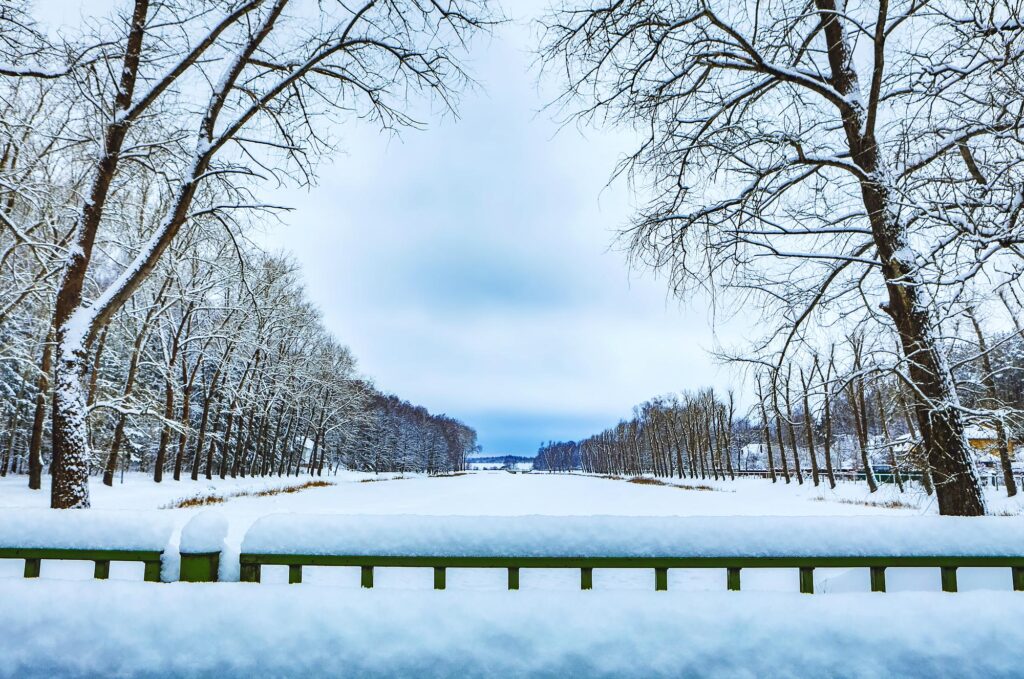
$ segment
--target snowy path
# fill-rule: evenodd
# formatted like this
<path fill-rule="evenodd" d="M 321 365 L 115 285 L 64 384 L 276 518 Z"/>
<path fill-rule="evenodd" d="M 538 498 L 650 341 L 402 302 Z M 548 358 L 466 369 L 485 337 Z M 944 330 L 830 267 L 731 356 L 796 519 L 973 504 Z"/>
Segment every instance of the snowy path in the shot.
<path fill-rule="evenodd" d="M 842 502 L 883 502 L 895 499 L 894 488 L 885 484 L 874 496 L 861 484 L 841 483 L 834 492 L 822 487 L 775 484 L 763 479 L 741 479 L 734 482 L 677 481 L 685 485 L 710 485 L 718 490 L 708 491 L 638 484 L 590 476 L 558 474 L 511 474 L 504 472 L 479 472 L 444 478 L 409 477 L 390 481 L 394 476 L 347 472 L 324 478 L 338 485 L 272 497 L 232 499 L 219 507 L 233 516 L 256 516 L 279 511 L 374 514 L 596 515 L 861 515 L 934 513 L 935 509 L 923 493 L 907 492 L 900 499 L 914 508 L 898 510 Z M 210 492 L 227 495 L 233 491 L 293 485 L 309 478 L 227 479 L 154 483 L 147 477 L 132 474 L 125 484 L 107 488 L 94 479 L 91 488 L 93 507 L 105 509 L 157 509 L 185 497 Z M 25 477 L 0 478 L 0 507 L 46 507 L 48 500 L 48 487 L 37 493 L 25 489 Z M 189 513 L 195 510 L 172 510 Z"/>

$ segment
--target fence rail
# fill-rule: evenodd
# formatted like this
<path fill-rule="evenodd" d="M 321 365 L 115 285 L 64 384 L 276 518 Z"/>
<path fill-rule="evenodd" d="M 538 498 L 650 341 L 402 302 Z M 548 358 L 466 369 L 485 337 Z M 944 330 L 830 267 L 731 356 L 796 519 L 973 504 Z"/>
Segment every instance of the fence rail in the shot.
<path fill-rule="evenodd" d="M 176 579 L 185 582 L 217 582 L 224 558 L 238 559 L 240 581 L 259 584 L 264 566 L 287 566 L 289 583 L 302 583 L 304 567 L 359 567 L 362 587 L 373 588 L 375 568 L 432 569 L 434 589 L 446 590 L 448 569 L 504 569 L 509 590 L 519 590 L 522 569 L 568 569 L 578 571 L 581 590 L 594 589 L 594 569 L 639 569 L 651 572 L 655 591 L 667 591 L 671 569 L 717 569 L 723 571 L 725 589 L 739 592 L 745 569 L 791 569 L 800 592 L 813 594 L 815 569 L 867 569 L 872 592 L 886 592 L 886 571 L 893 568 L 936 568 L 943 591 L 956 593 L 958 568 L 1003 568 L 1014 591 L 1024 591 L 1024 524 L 1013 518 L 966 519 L 929 517 L 871 519 L 870 528 L 857 517 L 763 517 L 755 524 L 742 517 L 446 517 L 310 515 L 279 514 L 262 517 L 247 530 L 238 555 L 225 546 L 229 525 L 223 517 L 201 512 L 185 525 L 172 552 L 181 556 Z M 108 579 L 111 562 L 142 562 L 146 581 L 160 581 L 163 546 L 175 544 L 170 524 L 155 531 L 144 530 L 151 522 L 97 516 L 32 513 L 20 515 L 19 531 L 0 535 L 0 559 L 22 559 L 26 578 L 39 578 L 46 560 L 93 561 L 95 579 Z M 91 544 L 105 544 L 121 548 L 93 549 Z M 33 547 L 18 547 L 31 534 Z"/>
<path fill-rule="evenodd" d="M 433 570 L 434 589 L 445 590 L 448 568 L 485 568 L 506 570 L 508 590 L 519 590 L 521 569 L 579 569 L 581 590 L 593 589 L 593 569 L 649 569 L 653 571 L 655 591 L 668 590 L 668 571 L 673 568 L 724 569 L 726 589 L 740 592 L 743 569 L 796 569 L 801 593 L 814 593 L 813 571 L 818 568 L 869 568 L 871 592 L 886 592 L 886 569 L 891 568 L 939 568 L 943 592 L 957 592 L 957 569 L 962 568 L 985 567 L 1008 568 L 1013 591 L 1024 591 L 1024 556 L 831 556 L 775 557 L 771 556 L 725 557 L 531 557 L 514 555 L 495 557 L 411 555 L 404 556 L 244 554 L 239 557 L 241 582 L 260 583 L 262 566 L 289 566 L 289 584 L 302 583 L 303 566 L 360 567 L 362 588 L 373 588 L 375 568 L 428 568 Z M 42 560 L 93 561 L 95 579 L 108 579 L 111 561 L 144 563 L 144 581 L 159 582 L 161 552 L 145 551 L 75 549 L 0 548 L 0 559 L 24 559 L 24 578 L 40 577 Z M 182 554 L 180 580 L 187 582 L 216 582 L 221 553 L 215 553 Z"/>
<path fill-rule="evenodd" d="M 24 578 L 39 578 L 43 560 L 53 560 L 94 561 L 94 579 L 108 579 L 111 562 L 140 562 L 144 564 L 144 581 L 160 582 L 161 558 L 163 552 L 157 551 L 51 548 L 0 548 L 0 559 L 24 559 Z"/>
<path fill-rule="evenodd" d="M 537 557 L 511 556 L 493 557 L 309 555 L 258 554 L 244 553 L 240 555 L 240 579 L 244 582 L 260 582 L 262 565 L 289 566 L 289 583 L 302 583 L 302 566 L 326 566 L 361 567 L 361 587 L 373 588 L 374 567 L 432 568 L 434 572 L 434 589 L 446 589 L 446 572 L 448 568 L 494 568 L 508 570 L 508 590 L 519 590 L 520 569 L 579 569 L 581 590 L 593 589 L 593 569 L 653 569 L 655 591 L 668 590 L 668 570 L 674 568 L 703 568 L 726 570 L 726 588 L 731 591 L 741 591 L 741 570 L 763 568 L 797 568 L 801 593 L 814 593 L 813 571 L 817 568 L 869 568 L 872 592 L 886 592 L 885 569 L 899 567 L 932 567 L 940 569 L 942 588 L 945 592 L 957 592 L 957 569 L 964 567 L 995 567 L 1008 568 L 1014 591 L 1024 591 L 1024 557 L 1008 556 L 921 556 L 905 557 L 883 556 L 825 556 L 785 557 L 760 556 L 738 557 Z"/>

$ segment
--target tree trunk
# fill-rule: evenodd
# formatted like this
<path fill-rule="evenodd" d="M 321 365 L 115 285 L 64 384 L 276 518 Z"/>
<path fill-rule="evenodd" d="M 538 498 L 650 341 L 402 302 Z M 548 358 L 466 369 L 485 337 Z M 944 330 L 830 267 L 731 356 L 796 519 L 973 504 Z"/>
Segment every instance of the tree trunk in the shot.
<path fill-rule="evenodd" d="M 801 382 L 803 389 L 803 400 L 805 419 L 805 430 L 812 471 L 812 479 L 815 487 L 820 486 L 819 470 L 814 442 L 813 420 L 811 413 L 809 402 L 809 381 L 804 378 L 803 371 L 801 367 Z"/>
<path fill-rule="evenodd" d="M 136 0 L 127 40 L 114 106 L 115 114 L 105 130 L 102 154 L 97 164 L 88 197 L 85 201 L 56 296 L 54 323 L 57 343 L 53 403 L 53 446 L 54 470 L 51 491 L 51 507 L 56 508 L 86 508 L 90 506 L 88 482 L 89 453 L 86 420 L 86 399 L 83 387 L 89 337 L 93 320 L 87 307 L 83 307 L 82 294 L 94 244 L 106 201 L 117 167 L 129 123 L 120 115 L 131 107 L 148 11 L 148 0 Z"/>
<path fill-rule="evenodd" d="M 848 395 L 853 416 L 861 458 L 862 466 L 864 470 L 866 482 L 871 493 L 877 492 L 877 485 L 870 462 L 867 449 L 867 423 L 862 410 L 863 399 L 858 399 L 858 389 L 856 378 L 848 385 Z"/>
<path fill-rule="evenodd" d="M 163 416 L 165 421 L 161 429 L 158 450 L 154 466 L 154 473 L 153 480 L 158 483 L 162 482 L 163 470 L 166 460 L 166 453 L 170 438 L 170 429 L 167 423 L 174 415 L 174 387 L 169 375 L 165 380 L 165 392 Z"/>
<path fill-rule="evenodd" d="M 53 329 L 51 328 L 43 347 L 39 376 L 37 382 L 37 391 L 31 436 L 28 456 L 29 478 L 29 488 L 35 490 L 41 489 L 42 465 L 41 449 L 46 411 L 46 402 L 49 390 L 49 380 L 52 369 Z"/>
<path fill-rule="evenodd" d="M 899 214 L 900 200 L 893 197 L 886 183 L 891 174 L 880 156 L 879 146 L 862 104 L 862 95 L 853 62 L 852 44 L 834 0 L 815 0 L 821 19 L 831 73 L 830 83 L 847 102 L 853 102 L 841 115 L 852 159 L 863 172 L 860 185 L 864 205 L 879 259 L 889 298 L 884 308 L 894 322 L 909 369 L 909 375 L 922 399 L 917 414 L 938 497 L 940 515 L 985 515 L 985 506 L 972 454 L 965 438 L 958 397 L 947 359 L 936 337 L 936 322 L 923 297 L 922 280 L 905 221 Z M 879 61 L 874 69 L 885 68 Z"/>
<path fill-rule="evenodd" d="M 826 474 L 828 478 L 831 489 L 835 489 L 836 485 L 832 459 L 831 450 L 833 428 L 831 409 L 831 391 L 830 380 L 832 372 L 832 361 L 830 357 L 829 373 L 827 378 L 823 380 L 823 422 L 824 426 L 823 439 L 824 456 L 826 465 Z"/>
<path fill-rule="evenodd" d="M 774 458 L 771 441 L 771 432 L 769 422 L 767 418 L 767 412 L 765 404 L 765 399 L 760 380 L 758 376 L 758 396 L 762 420 L 762 426 L 767 452 L 768 469 L 770 478 L 773 483 L 777 483 Z"/>
<path fill-rule="evenodd" d="M 782 413 L 779 409 L 778 400 L 777 382 L 773 375 L 772 386 L 772 399 L 776 422 L 776 433 L 782 466 L 782 471 L 784 479 L 787 484 L 791 482 L 783 437 Z"/>
<path fill-rule="evenodd" d="M 878 412 L 879 422 L 882 429 L 885 444 L 889 451 L 889 458 L 893 476 L 893 480 L 897 486 L 900 493 L 904 493 L 904 487 L 890 437 L 881 389 L 876 389 L 876 399 L 878 406 Z"/>
<path fill-rule="evenodd" d="M 994 377 L 994 373 L 985 338 L 979 323 L 972 309 L 968 309 L 967 314 L 974 328 L 978 342 L 980 357 L 981 381 L 986 391 L 986 407 L 993 411 L 999 409 L 999 399 Z M 1013 497 L 1018 493 L 1013 472 L 1007 433 L 1003 417 L 997 414 L 992 419 L 995 432 L 999 458 L 1008 497 Z"/>
<path fill-rule="evenodd" d="M 791 447 L 793 451 L 794 468 L 798 483 L 802 486 L 803 482 L 802 464 L 799 455 L 794 419 L 792 413 L 790 387 L 790 380 L 788 374 L 785 385 L 785 397 L 787 428 Z"/>

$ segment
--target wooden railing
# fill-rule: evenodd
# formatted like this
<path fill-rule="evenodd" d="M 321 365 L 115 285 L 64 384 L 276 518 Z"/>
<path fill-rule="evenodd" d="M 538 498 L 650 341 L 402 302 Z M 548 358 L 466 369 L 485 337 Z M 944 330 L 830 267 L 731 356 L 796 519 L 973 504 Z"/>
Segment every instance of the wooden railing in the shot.
<path fill-rule="evenodd" d="M 244 582 L 260 582 L 262 565 L 289 566 L 289 583 L 302 583 L 302 566 L 343 566 L 361 568 L 361 587 L 372 588 L 375 567 L 433 568 L 434 589 L 446 589 L 446 571 L 450 568 L 494 568 L 507 570 L 507 586 L 509 590 L 519 590 L 520 570 L 524 568 L 579 569 L 581 590 L 593 589 L 593 569 L 652 569 L 655 591 L 668 590 L 668 570 L 674 568 L 711 568 L 726 570 L 726 588 L 731 591 L 740 591 L 742 569 L 788 568 L 797 569 L 800 593 L 814 593 L 814 569 L 819 568 L 869 568 L 872 592 L 886 592 L 886 569 L 898 567 L 928 567 L 940 569 L 942 591 L 957 592 L 957 569 L 963 567 L 1007 567 L 1014 591 L 1024 591 L 1024 556 L 1008 557 L 991 556 L 841 557 L 828 556 L 788 557 L 753 556 L 749 557 L 528 557 L 511 555 L 506 557 L 294 555 L 293 555 L 241 553 L 240 558 L 240 579 Z"/>
<path fill-rule="evenodd" d="M 263 517 L 247 530 L 239 557 L 239 580 L 258 584 L 264 566 L 288 566 L 288 583 L 302 583 L 304 566 L 359 567 L 362 587 L 373 588 L 376 568 L 409 568 L 432 569 L 434 589 L 446 590 L 448 569 L 500 569 L 506 571 L 508 590 L 519 590 L 522 569 L 577 569 L 581 590 L 594 588 L 594 569 L 638 569 L 651 571 L 655 591 L 668 590 L 670 569 L 721 569 L 726 590 L 740 591 L 743 571 L 753 569 L 792 569 L 801 593 L 815 593 L 814 569 L 867 569 L 872 592 L 886 592 L 886 571 L 892 568 L 933 568 L 939 572 L 943 592 L 956 592 L 958 568 L 1004 568 L 1013 591 L 1024 591 L 1024 527 L 1017 518 L 962 519 L 925 517 L 872 519 L 869 527 L 858 518 L 798 517 L 761 517 L 753 523 L 742 517 L 444 517 L 305 515 L 280 514 Z M 51 514 L 19 516 L 21 529 L 32 519 L 40 525 L 1 536 L 0 559 L 23 559 L 25 578 L 39 578 L 46 560 L 93 561 L 95 579 L 109 579 L 111 562 L 142 562 L 145 581 L 160 581 L 163 545 L 171 544 L 171 525 L 149 532 L 150 523 L 126 522 L 121 516 L 96 522 L 71 514 L 76 524 L 53 529 Z M 179 581 L 216 582 L 219 574 L 229 524 L 223 518 L 199 514 L 181 530 Z M 90 544 L 105 544 L 119 548 L 93 549 Z M 113 536 L 134 530 L 133 534 L 116 541 Z M 33 547 L 17 547 L 31 536 Z"/>
<path fill-rule="evenodd" d="M 161 561 L 162 551 L 114 550 L 95 549 L 13 548 L 0 548 L 0 559 L 24 559 L 24 578 L 39 578 L 43 560 L 53 560 L 94 561 L 94 579 L 108 579 L 111 562 L 140 562 L 144 564 L 144 581 L 160 582 Z"/>

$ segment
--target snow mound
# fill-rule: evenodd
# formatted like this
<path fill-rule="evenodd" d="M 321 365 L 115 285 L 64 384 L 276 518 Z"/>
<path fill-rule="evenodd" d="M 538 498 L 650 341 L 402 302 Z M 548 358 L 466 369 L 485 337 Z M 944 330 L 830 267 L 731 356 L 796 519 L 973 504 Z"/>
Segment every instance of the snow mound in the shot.
<path fill-rule="evenodd" d="M 80 582 L 0 580 L 0 677 L 130 676 L 249 677 L 408 677 L 469 679 L 477 677 L 714 677 L 748 679 L 758 677 L 872 679 L 883 677 L 1019 678 L 1024 632 L 1024 596 L 1006 592 L 801 595 L 772 593 L 548 591 L 499 592 L 347 589 L 301 585 L 249 585 L 229 582 L 210 586 L 104 581 Z"/>
<path fill-rule="evenodd" d="M 204 511 L 194 516 L 185 526 L 182 530 L 179 548 L 181 554 L 202 554 L 222 551 L 229 527 L 228 520 L 223 513 L 216 511 Z"/>
<path fill-rule="evenodd" d="M 49 509 L 1 509 L 0 514 L 0 548 L 84 549 L 162 551 L 168 545 L 174 528 L 173 519 L 168 513 L 156 511 L 55 510 Z"/>
<path fill-rule="evenodd" d="M 259 518 L 243 538 L 242 553 L 381 556 L 429 555 L 434 556 L 618 557 L 841 556 L 929 556 L 940 555 L 1017 556 L 1024 552 L 1024 521 L 1013 517 L 956 518 L 948 517 L 716 517 L 524 516 L 518 517 L 397 515 L 393 516 L 276 514 Z"/>

